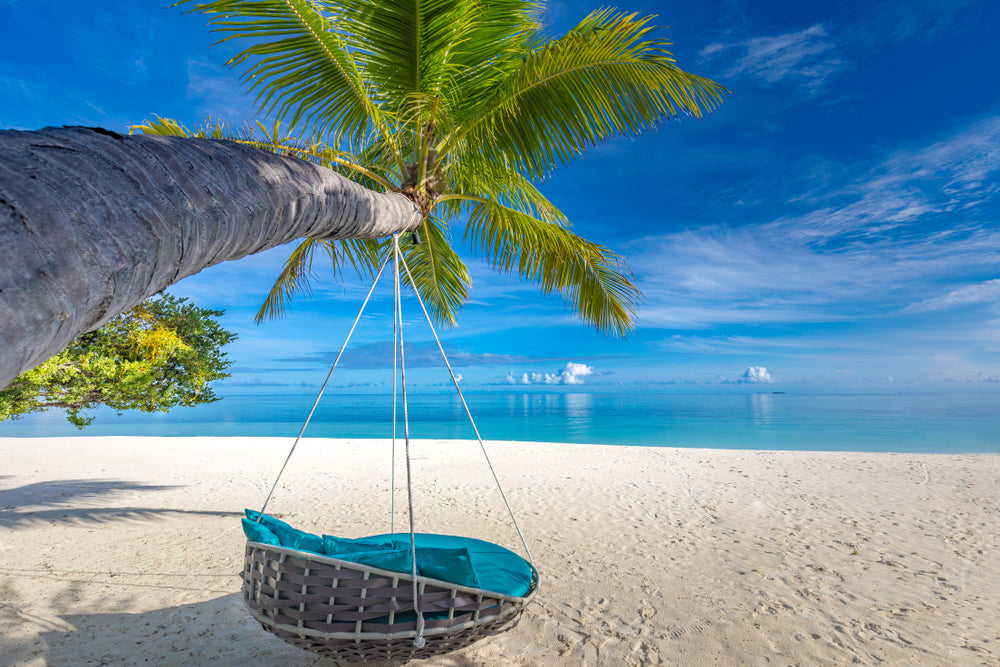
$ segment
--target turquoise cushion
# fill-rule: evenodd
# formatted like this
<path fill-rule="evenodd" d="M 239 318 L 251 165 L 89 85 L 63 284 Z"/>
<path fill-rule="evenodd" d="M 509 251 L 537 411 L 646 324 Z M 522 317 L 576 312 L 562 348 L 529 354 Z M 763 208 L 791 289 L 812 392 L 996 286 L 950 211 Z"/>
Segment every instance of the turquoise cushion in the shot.
<path fill-rule="evenodd" d="M 273 545 L 280 546 L 280 541 L 275 533 L 266 526 L 246 518 L 241 519 L 244 532 L 248 540 Z"/>
<path fill-rule="evenodd" d="M 323 535 L 323 542 L 324 552 L 327 556 L 393 571 L 404 572 L 411 571 L 411 556 L 409 545 L 400 545 L 390 540 L 366 538 L 350 539 L 327 535 Z"/>
<path fill-rule="evenodd" d="M 465 537 L 419 533 L 415 535 L 418 574 L 456 584 L 519 597 L 526 595 L 530 588 L 534 572 L 532 566 L 514 552 L 485 541 Z M 300 531 L 281 521 L 265 514 L 257 523 L 258 512 L 246 510 L 247 519 L 242 520 L 243 528 L 248 540 L 297 549 L 392 571 L 407 573 L 411 571 L 410 537 L 407 532 L 360 538 L 354 540 L 326 535 L 321 537 Z"/>
<path fill-rule="evenodd" d="M 330 556 L 350 560 L 344 557 L 350 554 L 356 553 L 399 549 L 399 545 L 391 540 L 380 540 L 369 538 L 350 539 L 327 535 L 322 535 L 324 553 Z"/>
<path fill-rule="evenodd" d="M 419 546 L 416 549 L 416 556 L 418 572 L 423 576 L 474 588 L 481 588 L 477 576 L 469 551 L 464 548 L 435 548 Z M 404 546 L 409 549 L 408 543 Z"/>
<path fill-rule="evenodd" d="M 258 512 L 247 509 L 245 511 L 247 518 L 256 523 L 257 517 L 261 517 L 259 523 L 269 529 L 276 535 L 278 542 L 267 542 L 274 544 L 308 552 L 323 554 L 323 540 L 318 536 L 295 529 L 286 523 L 266 514 L 262 515 Z"/>
<path fill-rule="evenodd" d="M 531 565 L 519 555 L 501 546 L 478 539 L 456 536 L 417 533 L 416 538 L 416 545 L 418 549 L 418 566 L 420 562 L 419 550 L 423 548 L 436 549 L 465 549 L 469 555 L 478 589 L 520 597 L 526 595 L 530 589 L 534 571 Z M 373 540 L 390 539 L 409 545 L 409 533 L 397 533 L 385 535 L 378 535 L 367 539 Z M 435 577 L 443 580 L 459 582 L 450 577 Z"/>
<path fill-rule="evenodd" d="M 364 552 L 356 552 L 340 555 L 330 555 L 335 558 L 395 572 L 407 573 L 411 572 L 411 553 L 409 548 L 403 548 Z"/>

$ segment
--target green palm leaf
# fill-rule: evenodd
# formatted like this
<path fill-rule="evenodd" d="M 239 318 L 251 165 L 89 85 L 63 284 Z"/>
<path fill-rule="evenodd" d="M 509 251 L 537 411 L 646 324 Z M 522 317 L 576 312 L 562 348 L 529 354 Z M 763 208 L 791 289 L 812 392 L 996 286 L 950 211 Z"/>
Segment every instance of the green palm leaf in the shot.
<path fill-rule="evenodd" d="M 505 272 L 515 272 L 536 284 L 546 293 L 558 291 L 582 318 L 600 330 L 624 337 L 633 327 L 633 318 L 642 294 L 626 275 L 621 258 L 610 250 L 581 238 L 560 226 L 535 219 L 520 211 L 487 200 L 477 200 L 470 217 L 467 238 L 475 249 L 496 268 Z"/>
<path fill-rule="evenodd" d="M 335 276 L 341 274 L 343 267 L 349 264 L 360 275 L 374 276 L 384 257 L 387 243 L 383 241 L 355 239 L 342 240 L 314 239 L 309 238 L 299 243 L 291 253 L 268 295 L 255 316 L 256 323 L 282 317 L 290 300 L 298 293 L 311 294 L 311 280 L 315 275 L 312 267 L 315 252 L 320 249 L 328 255 Z"/>
<path fill-rule="evenodd" d="M 302 121 L 321 136 L 329 133 L 336 147 L 345 139 L 355 151 L 364 146 L 372 133 L 391 139 L 384 118 L 385 112 L 376 104 L 368 84 L 361 75 L 355 56 L 335 27 L 331 13 L 336 10 L 336 3 L 307 0 L 218 0 L 207 3 L 195 3 L 192 10 L 210 15 L 209 23 L 226 36 L 219 43 L 235 39 L 248 39 L 256 42 L 226 62 L 230 67 L 252 62 L 243 77 L 258 94 L 257 100 L 264 115 L 275 111 L 277 119 L 290 118 L 290 126 L 296 128 Z M 194 0 L 182 0 L 179 4 L 188 4 Z"/>
<path fill-rule="evenodd" d="M 444 195 L 440 201 L 446 202 L 452 199 L 468 199 L 469 195 L 490 200 L 518 210 L 542 221 L 565 227 L 570 225 L 565 215 L 548 200 L 531 181 L 500 156 L 490 158 L 475 153 L 463 156 L 448 172 L 452 192 L 465 194 Z"/>
<path fill-rule="evenodd" d="M 344 20 L 350 25 L 354 43 L 365 51 L 365 71 L 389 107 L 396 108 L 412 93 L 440 94 L 443 88 L 453 88 L 456 47 L 467 38 L 472 21 L 471 10 L 474 5 L 466 0 L 347 0 L 340 4 Z"/>
<path fill-rule="evenodd" d="M 664 39 L 650 38 L 649 18 L 637 18 L 637 14 L 618 14 L 609 9 L 593 13 L 567 35 L 525 56 L 520 68 L 480 107 L 469 110 L 470 121 L 453 143 L 464 140 L 459 152 L 481 152 L 485 155 L 500 151 L 530 178 L 541 178 L 558 164 L 571 162 L 588 147 L 617 135 L 634 136 L 659 123 L 685 113 L 698 117 L 721 102 L 725 89 L 711 81 L 683 71 L 676 66 Z"/>
<path fill-rule="evenodd" d="M 448 242 L 443 221 L 432 216 L 424 220 L 420 227 L 418 244 L 405 244 L 404 256 L 420 295 L 431 314 L 440 322 L 449 325 L 455 325 L 458 310 L 468 297 L 468 289 L 472 283 L 466 266 Z"/>
<path fill-rule="evenodd" d="M 311 293 L 310 280 L 313 276 L 312 265 L 315 250 L 326 242 L 316 239 L 306 239 L 300 242 L 286 261 L 269 294 L 255 316 L 255 321 L 259 323 L 267 319 L 274 319 L 283 316 L 288 302 L 294 294 L 301 292 Z"/>

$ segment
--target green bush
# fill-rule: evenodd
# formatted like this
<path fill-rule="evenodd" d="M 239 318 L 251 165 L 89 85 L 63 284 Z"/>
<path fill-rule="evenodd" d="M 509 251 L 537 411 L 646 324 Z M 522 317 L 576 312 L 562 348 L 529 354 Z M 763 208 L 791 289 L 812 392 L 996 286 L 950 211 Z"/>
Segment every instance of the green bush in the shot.
<path fill-rule="evenodd" d="M 119 315 L 99 329 L 79 336 L 68 348 L 37 367 L 19 375 L 10 386 L 0 392 L 0 421 L 18 418 L 26 414 L 56 408 L 65 410 L 68 420 L 79 428 L 89 425 L 95 418 L 82 416 L 81 412 L 105 404 L 118 411 L 139 410 L 144 412 L 167 411 L 178 406 L 191 406 L 218 400 L 208 383 L 230 376 L 224 371 L 231 365 L 221 347 L 236 339 L 236 335 L 224 329 L 215 320 L 225 312 L 201 308 L 185 303 L 186 299 L 164 295 L 146 301 L 135 308 Z"/>

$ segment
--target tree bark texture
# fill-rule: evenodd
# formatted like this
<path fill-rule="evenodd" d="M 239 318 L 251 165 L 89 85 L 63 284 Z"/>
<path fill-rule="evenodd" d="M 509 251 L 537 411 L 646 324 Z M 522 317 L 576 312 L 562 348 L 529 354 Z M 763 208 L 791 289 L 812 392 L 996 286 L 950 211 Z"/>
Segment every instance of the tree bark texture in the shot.
<path fill-rule="evenodd" d="M 97 128 L 68 127 L 30 131 L 0 131 L 0 388 L 6 387 L 19 373 L 31 368 L 65 348 L 76 335 L 92 330 L 183 278 L 215 264 L 248 255 L 300 238 L 376 238 L 416 229 L 422 219 L 419 209 L 403 195 L 372 192 L 332 171 L 296 158 L 277 155 L 227 141 L 161 136 L 125 136 Z"/>

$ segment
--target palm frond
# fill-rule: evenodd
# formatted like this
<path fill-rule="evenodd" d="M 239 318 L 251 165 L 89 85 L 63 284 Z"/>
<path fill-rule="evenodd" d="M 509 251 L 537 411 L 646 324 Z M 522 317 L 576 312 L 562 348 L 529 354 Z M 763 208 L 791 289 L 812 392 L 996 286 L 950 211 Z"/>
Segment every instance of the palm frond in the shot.
<path fill-rule="evenodd" d="M 139 131 L 147 135 L 192 137 L 198 135 L 175 120 L 156 116 L 156 120 L 148 120 L 139 125 L 134 125 L 129 127 L 129 134 Z"/>
<path fill-rule="evenodd" d="M 472 13 L 476 3 L 465 0 L 337 0 L 336 5 L 345 24 L 349 26 L 352 43 L 364 53 L 365 72 L 388 105 L 395 109 L 411 93 L 441 94 L 443 88 L 453 89 L 455 51 L 466 38 L 475 17 Z"/>
<path fill-rule="evenodd" d="M 591 14 L 565 37 L 548 43 L 524 58 L 519 69 L 484 103 L 469 112 L 468 125 L 452 142 L 461 155 L 478 151 L 486 155 L 500 151 L 519 169 L 533 179 L 544 177 L 556 164 L 566 164 L 582 154 L 587 147 L 618 135 L 635 136 L 654 125 L 684 114 L 699 117 L 721 103 L 726 90 L 717 83 L 679 69 L 667 48 L 670 42 L 651 36 L 650 19 L 606 9 Z"/>
<path fill-rule="evenodd" d="M 345 239 L 336 241 L 328 247 L 331 252 L 331 259 L 336 273 L 349 263 L 353 270 L 360 276 L 373 278 L 387 255 L 390 242 L 386 239 Z"/>
<path fill-rule="evenodd" d="M 464 42 L 455 49 L 454 61 L 458 68 L 456 79 L 457 89 L 447 96 L 455 107 L 456 115 L 459 107 L 466 111 L 477 108 L 496 91 L 497 87 L 520 68 L 523 54 L 532 52 L 542 43 L 543 35 L 541 28 L 545 3 L 531 0 L 490 0 L 481 2 L 472 0 L 473 13 L 476 18 Z"/>
<path fill-rule="evenodd" d="M 285 263 L 271 290 L 255 316 L 255 322 L 260 323 L 265 320 L 272 320 L 282 318 L 288 304 L 297 293 L 311 293 L 311 280 L 315 274 L 312 267 L 315 251 L 320 250 L 326 252 L 330 259 L 334 276 L 341 276 L 344 266 L 349 265 L 359 275 L 374 277 L 386 253 L 387 241 L 360 239 L 333 240 L 307 238 L 298 244 Z"/>
<path fill-rule="evenodd" d="M 553 223 L 563 227 L 570 227 L 569 221 L 563 213 L 543 195 L 537 187 L 500 155 L 489 157 L 476 153 L 471 153 L 455 163 L 447 172 L 449 188 L 453 195 L 444 195 L 439 202 L 446 202 L 452 199 L 467 200 L 470 194 L 508 206 L 547 223 Z"/>
<path fill-rule="evenodd" d="M 255 316 L 255 322 L 260 323 L 265 320 L 277 319 L 283 316 L 286 309 L 287 304 L 296 293 L 304 292 L 308 294 L 311 290 L 310 280 L 313 275 L 312 264 L 315 251 L 327 241 L 309 238 L 299 243 L 286 261 L 267 297 Z"/>
<path fill-rule="evenodd" d="M 334 170 L 371 189 L 380 187 L 386 191 L 399 191 L 398 187 L 391 181 L 392 175 L 374 164 L 364 165 L 352 153 L 333 149 L 321 143 L 303 144 L 298 138 L 280 133 L 280 122 L 276 121 L 270 130 L 257 120 L 254 126 L 246 125 L 237 129 L 225 123 L 209 119 L 198 129 L 193 131 L 174 120 L 157 116 L 155 121 L 145 121 L 142 125 L 130 126 L 130 132 L 140 131 L 150 135 L 168 135 L 228 140 L 269 152 L 297 157 Z M 257 129 L 263 137 L 258 136 Z"/>
<path fill-rule="evenodd" d="M 432 216 L 423 221 L 419 229 L 420 244 L 409 244 L 404 249 L 404 256 L 420 295 L 437 322 L 451 326 L 456 324 L 456 315 L 461 305 L 466 301 L 471 281 L 467 268 L 448 241 L 443 221 Z"/>
<path fill-rule="evenodd" d="M 538 4 L 528 0 L 331 0 L 324 4 L 349 27 L 345 36 L 353 48 L 363 53 L 363 69 L 373 86 L 390 107 L 395 109 L 414 93 L 460 100 L 468 91 L 469 77 L 475 72 L 495 71 L 503 74 L 503 66 L 512 59 L 499 56 L 506 53 L 523 52 L 526 38 L 533 35 L 539 23 L 536 15 Z"/>
<path fill-rule="evenodd" d="M 139 131 L 148 135 L 175 136 L 203 138 L 222 139 L 238 141 L 252 138 L 254 134 L 254 128 L 246 123 L 236 129 L 228 123 L 208 117 L 196 130 L 191 130 L 174 119 L 164 118 L 154 114 L 156 120 L 148 120 L 139 125 L 134 125 L 129 127 L 130 134 Z M 257 125 L 263 127 L 258 121 Z"/>
<path fill-rule="evenodd" d="M 641 294 L 626 274 L 627 269 L 621 257 L 606 248 L 588 241 L 557 225 L 538 220 L 522 212 L 491 201 L 478 200 L 468 222 L 466 237 L 475 250 L 498 270 L 516 273 L 537 284 L 545 294 L 558 290 L 580 317 L 601 331 L 616 336 L 624 336 L 634 328 L 633 320 Z"/>
<path fill-rule="evenodd" d="M 275 112 L 278 119 L 289 118 L 291 128 L 297 128 L 301 122 L 320 136 L 330 133 L 332 145 L 338 146 L 347 139 L 353 152 L 360 150 L 374 133 L 391 142 L 388 127 L 368 85 L 361 73 L 353 53 L 327 13 L 333 3 L 310 0 L 217 0 L 205 3 L 182 0 L 178 4 L 191 4 L 192 10 L 209 15 L 209 24 L 225 35 L 219 43 L 235 39 L 248 40 L 254 43 L 226 62 L 228 66 L 249 65 L 243 76 L 257 96 L 260 111 L 266 115 Z"/>

